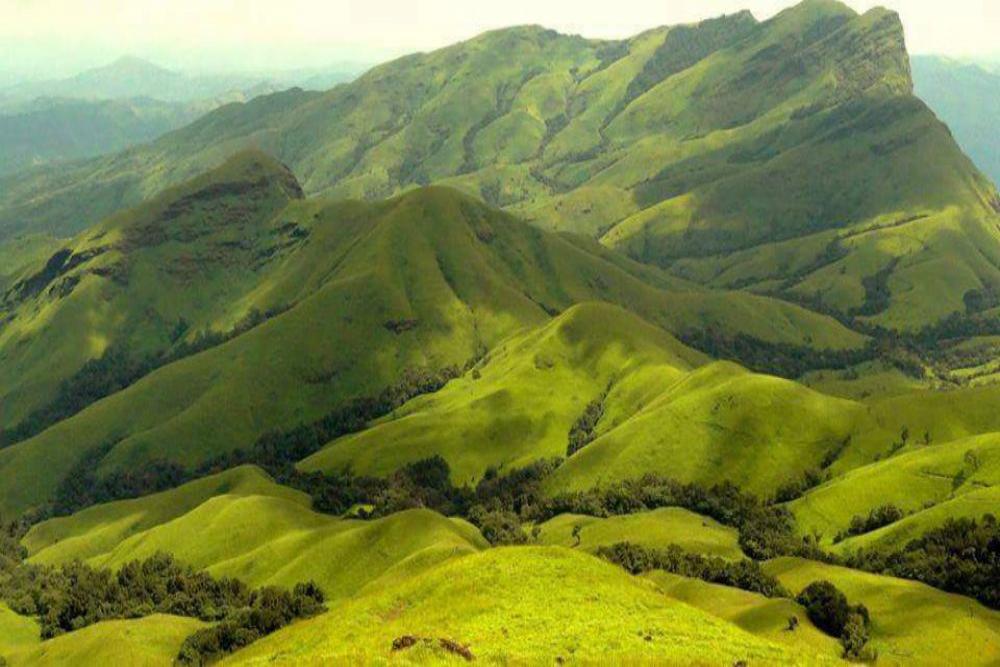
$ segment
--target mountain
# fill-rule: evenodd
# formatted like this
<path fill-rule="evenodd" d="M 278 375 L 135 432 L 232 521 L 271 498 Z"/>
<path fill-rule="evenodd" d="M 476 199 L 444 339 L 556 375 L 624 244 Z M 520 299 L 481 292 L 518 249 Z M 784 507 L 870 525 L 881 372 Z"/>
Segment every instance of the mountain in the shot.
<path fill-rule="evenodd" d="M 23 172 L 33 167 L 109 154 L 152 141 L 171 131 L 187 125 L 207 112 L 227 104 L 245 102 L 254 97 L 297 86 L 312 90 L 327 89 L 351 79 L 364 69 L 364 65 L 348 63 L 294 71 L 238 75 L 192 75 L 168 70 L 134 57 L 124 57 L 105 67 L 87 71 L 69 79 L 26 84 L 0 90 L 0 176 Z"/>
<path fill-rule="evenodd" d="M 94 101 L 63 98 L 42 98 L 21 106 L 17 112 L 0 115 L 0 174 L 18 173 L 32 167 L 54 162 L 62 162 L 116 152 L 134 145 L 151 141 L 170 131 L 186 125 L 213 108 L 212 104 L 177 104 L 142 98 L 123 100 Z"/>
<path fill-rule="evenodd" d="M 289 72 L 210 74 L 194 74 L 168 69 L 134 56 L 124 56 L 107 65 L 87 70 L 68 78 L 23 83 L 0 90 L 0 99 L 6 98 L 5 107 L 25 103 L 38 98 L 67 98 L 75 100 L 125 100 L 139 98 L 150 98 L 161 102 L 188 103 L 223 97 L 231 97 L 235 94 L 247 98 L 303 84 L 312 85 L 324 84 L 324 89 L 349 80 L 365 69 L 365 65 L 349 63 Z"/>
<path fill-rule="evenodd" d="M 1000 183 L 1000 132 L 996 128 L 995 120 L 1000 114 L 1000 71 L 992 71 L 983 66 L 960 62 L 937 56 L 916 56 L 912 59 L 913 75 L 916 94 L 928 104 L 952 130 L 957 141 L 978 166 L 996 183 Z"/>
<path fill-rule="evenodd" d="M 1000 282 L 996 190 L 964 157 L 945 128 L 913 93 L 899 17 L 880 9 L 859 15 L 835 1 L 809 0 L 760 24 L 746 12 L 693 25 L 654 30 L 621 42 L 592 41 L 531 27 L 501 30 L 428 54 L 410 56 L 376 68 L 350 84 L 322 94 L 288 92 L 224 108 L 147 147 L 58 171 L 5 179 L 0 197 L 0 226 L 7 232 L 30 227 L 69 232 L 213 165 L 238 147 L 257 146 L 289 165 L 309 193 L 374 199 L 427 183 L 451 184 L 545 227 L 583 232 L 644 262 L 658 264 L 689 280 L 781 296 L 865 325 L 915 331 L 966 310 L 966 294 L 991 294 Z M 78 216 L 64 215 L 71 198 Z"/>

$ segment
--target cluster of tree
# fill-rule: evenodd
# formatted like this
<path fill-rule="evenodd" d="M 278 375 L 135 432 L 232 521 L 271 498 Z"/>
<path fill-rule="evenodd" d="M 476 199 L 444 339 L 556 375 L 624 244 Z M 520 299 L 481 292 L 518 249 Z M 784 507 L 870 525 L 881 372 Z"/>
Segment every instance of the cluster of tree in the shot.
<path fill-rule="evenodd" d="M 811 540 L 796 538 L 792 515 L 783 507 L 767 503 L 729 482 L 706 487 L 693 483 L 683 483 L 654 474 L 647 474 L 640 478 L 627 480 L 591 490 L 558 495 L 547 498 L 539 497 L 522 518 L 541 521 L 566 512 L 599 516 L 621 515 L 670 506 L 682 507 L 738 529 L 740 546 L 750 558 L 765 559 L 783 555 L 791 555 L 827 559 Z"/>
<path fill-rule="evenodd" d="M 801 478 L 788 482 L 779 487 L 775 493 L 774 501 L 780 503 L 789 502 L 802 496 L 807 491 L 821 484 L 827 480 L 827 476 L 822 470 L 816 469 L 809 469 L 804 472 Z"/>
<path fill-rule="evenodd" d="M 756 561 L 746 559 L 730 561 L 717 557 L 706 557 L 699 554 L 687 552 L 677 545 L 670 545 L 665 548 L 650 548 L 627 542 L 621 542 L 613 545 L 600 547 L 597 551 L 597 555 L 622 567 L 633 574 L 659 570 L 737 588 L 771 597 L 789 597 L 789 593 L 776 578 L 764 572 Z"/>
<path fill-rule="evenodd" d="M 157 612 L 198 618 L 207 621 L 219 621 L 240 610 L 252 607 L 261 592 L 253 591 L 238 579 L 226 578 L 217 579 L 179 563 L 168 554 L 157 554 L 145 560 L 128 562 L 117 573 L 96 569 L 77 561 L 57 567 L 21 563 L 6 574 L 0 585 L 0 595 L 16 613 L 40 618 L 42 638 L 48 638 L 108 619 L 143 617 Z"/>
<path fill-rule="evenodd" d="M 862 549 L 845 559 L 846 566 L 916 580 L 943 590 L 969 596 L 994 609 L 1000 608 L 1000 525 L 994 515 L 986 514 L 979 520 L 962 518 L 947 520 L 941 527 L 928 531 L 921 537 L 910 541 L 901 549 L 889 552 L 873 549 Z"/>
<path fill-rule="evenodd" d="M 160 367 L 231 340 L 288 309 L 274 308 L 264 312 L 254 309 L 227 332 L 200 332 L 190 341 L 179 341 L 187 331 L 189 326 L 183 319 L 176 325 L 169 340 L 177 345 L 159 354 L 145 355 L 134 354 L 124 343 L 110 345 L 100 357 L 88 361 L 75 373 L 61 383 L 52 401 L 25 417 L 15 428 L 0 430 L 0 447 L 4 447 L 32 437 L 54 424 L 75 414 L 95 402 L 127 387 Z"/>
<path fill-rule="evenodd" d="M 567 457 L 571 456 L 595 439 L 595 429 L 604 412 L 604 396 L 589 403 L 582 414 L 570 429 L 568 438 Z"/>
<path fill-rule="evenodd" d="M 16 427 L 0 431 L 0 446 L 8 446 L 34 436 L 57 422 L 75 414 L 94 402 L 126 387 L 153 370 L 157 366 L 152 358 L 135 359 L 123 345 L 112 345 L 98 358 L 89 360 L 74 374 L 62 382 L 51 402 L 25 417 Z"/>
<path fill-rule="evenodd" d="M 877 656 L 874 650 L 866 647 L 869 638 L 870 616 L 866 607 L 862 604 L 850 605 L 845 594 L 828 581 L 815 581 L 810 584 L 797 596 L 796 601 L 804 607 L 809 618 L 817 628 L 831 636 L 839 638 L 844 649 L 844 658 L 862 661 L 874 661 Z"/>
<path fill-rule="evenodd" d="M 893 504 L 886 504 L 872 509 L 867 516 L 856 515 L 852 517 L 848 528 L 836 535 L 833 542 L 837 543 L 852 536 L 864 534 L 894 523 L 905 516 L 904 512 Z"/>
<path fill-rule="evenodd" d="M 86 452 L 73 467 L 57 488 L 53 502 L 37 519 L 49 516 L 65 516 L 92 505 L 150 494 L 174 487 L 189 480 L 192 475 L 178 464 L 162 460 L 152 460 L 125 470 L 116 470 L 102 476 L 97 473 L 101 461 L 118 442 L 108 441 Z"/>
<path fill-rule="evenodd" d="M 370 421 L 391 411 L 417 395 L 435 391 L 464 371 L 460 367 L 450 366 L 440 370 L 410 369 L 404 372 L 400 380 L 373 397 L 348 400 L 317 421 L 287 430 L 265 433 L 248 449 L 237 449 L 214 458 L 193 469 L 187 469 L 167 460 L 151 460 L 133 466 L 127 470 L 98 474 L 99 464 L 118 442 L 109 441 L 87 451 L 59 484 L 53 502 L 32 512 L 28 520 L 33 523 L 50 517 L 67 515 L 96 504 L 137 497 L 173 488 L 190 480 L 245 464 L 255 464 L 265 469 L 279 482 L 307 492 L 312 496 L 317 510 L 338 515 L 357 503 L 378 503 L 382 508 L 380 516 L 392 506 L 394 487 L 406 482 L 406 476 L 383 480 L 353 476 L 347 471 L 329 474 L 299 472 L 294 467 L 295 463 L 318 450 L 336 437 L 360 430 Z M 417 504 L 448 512 L 451 505 L 421 496 Z"/>
<path fill-rule="evenodd" d="M 27 551 L 20 541 L 26 531 L 22 522 L 11 522 L 0 526 L 0 577 L 14 570 L 27 556 Z"/>
<path fill-rule="evenodd" d="M 685 344 L 698 349 L 715 358 L 733 360 L 752 370 L 788 378 L 796 378 L 810 371 L 822 369 L 845 369 L 876 358 L 877 350 L 874 344 L 859 348 L 842 350 L 822 349 L 763 341 L 743 333 L 731 337 L 712 329 L 686 331 L 680 338 Z"/>
<path fill-rule="evenodd" d="M 258 639 L 274 632 L 297 619 L 311 617 L 323 611 L 324 595 L 314 583 L 297 584 L 291 592 L 272 587 L 267 587 L 251 593 L 248 605 L 231 612 L 221 621 L 214 626 L 197 631 L 185 640 L 177 656 L 177 663 L 184 665 L 205 665 L 252 643 Z"/>

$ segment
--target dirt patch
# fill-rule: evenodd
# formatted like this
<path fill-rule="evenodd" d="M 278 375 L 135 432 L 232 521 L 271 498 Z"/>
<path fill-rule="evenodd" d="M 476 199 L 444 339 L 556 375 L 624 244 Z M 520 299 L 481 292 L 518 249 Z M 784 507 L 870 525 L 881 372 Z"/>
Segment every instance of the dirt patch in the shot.
<path fill-rule="evenodd" d="M 456 641 L 446 638 L 439 638 L 435 641 L 433 638 L 410 635 L 403 635 L 393 640 L 391 651 L 396 652 L 409 649 L 420 644 L 427 646 L 431 646 L 436 643 L 442 649 L 447 652 L 460 657 L 468 661 L 472 661 L 476 658 L 468 647 Z"/>

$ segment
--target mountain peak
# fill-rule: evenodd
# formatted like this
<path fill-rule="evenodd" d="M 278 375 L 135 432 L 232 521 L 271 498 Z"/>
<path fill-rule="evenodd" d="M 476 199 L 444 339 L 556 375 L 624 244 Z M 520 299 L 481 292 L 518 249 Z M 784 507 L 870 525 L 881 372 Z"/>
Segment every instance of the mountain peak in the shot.
<path fill-rule="evenodd" d="M 173 73 L 171 71 L 156 64 L 137 56 L 127 54 L 120 57 L 105 66 L 92 69 L 88 73 L 95 73 L 124 75 L 133 76 L 139 75 L 148 76 L 160 76 Z"/>

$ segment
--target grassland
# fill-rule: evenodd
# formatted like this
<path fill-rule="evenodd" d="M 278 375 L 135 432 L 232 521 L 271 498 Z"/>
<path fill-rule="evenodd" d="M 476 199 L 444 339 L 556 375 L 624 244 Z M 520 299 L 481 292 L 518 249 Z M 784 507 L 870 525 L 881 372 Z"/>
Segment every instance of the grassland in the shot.
<path fill-rule="evenodd" d="M 33 528 L 23 542 L 30 548 L 30 563 L 59 564 L 81 560 L 95 567 L 116 570 L 127 562 L 166 552 L 191 565 L 219 576 L 235 576 L 254 586 L 274 585 L 289 588 L 302 581 L 315 580 L 330 599 L 350 596 L 381 577 L 404 577 L 452 557 L 481 549 L 488 545 L 475 528 L 460 520 L 446 518 L 427 510 L 404 511 L 376 521 L 340 519 L 310 511 L 307 497 L 271 482 L 255 468 L 245 467 L 160 494 L 97 506 L 69 517 L 44 522 Z"/>
<path fill-rule="evenodd" d="M 770 598 L 738 589 L 688 578 L 661 571 L 652 571 L 642 576 L 656 583 L 659 588 L 671 598 L 688 604 L 734 624 L 758 636 L 807 651 L 836 658 L 841 656 L 843 650 L 839 641 L 818 630 L 810 621 L 804 609 L 792 600 L 781 598 Z M 789 620 L 793 616 L 799 620 L 795 630 L 789 630 Z"/>
<path fill-rule="evenodd" d="M 786 587 L 797 592 L 814 580 L 828 580 L 842 590 L 851 601 L 861 602 L 868 607 L 872 617 L 871 644 L 879 653 L 879 664 L 919 665 L 938 665 L 956 658 L 969 665 L 994 665 L 1000 657 L 1000 613 L 985 608 L 970 599 L 945 593 L 915 582 L 861 572 L 799 559 L 783 558 L 765 564 L 765 570 L 779 578 Z"/>
<path fill-rule="evenodd" d="M 852 470 L 810 491 L 789 505 L 802 532 L 806 534 L 821 533 L 828 540 L 847 528 L 853 516 L 864 516 L 879 505 L 894 504 L 906 513 L 920 513 L 927 508 L 944 503 L 953 510 L 965 504 L 957 502 L 967 494 L 981 494 L 979 502 L 973 502 L 954 516 L 967 516 L 978 508 L 980 515 L 990 510 L 990 499 L 997 495 L 991 491 L 1000 481 L 1000 438 L 995 433 L 943 443 L 919 446 L 890 458 Z M 930 529 L 930 516 L 936 516 L 941 520 L 953 512 L 941 511 L 933 514 L 926 514 L 921 524 Z"/>
<path fill-rule="evenodd" d="M 106 241 L 113 249 L 77 263 L 43 292 L 15 305 L 12 319 L 0 332 L 5 374 L 4 427 L 13 427 L 30 406 L 45 402 L 43 387 L 55 388 L 79 365 L 116 343 L 133 355 L 173 349 L 205 332 L 226 332 L 252 312 L 274 312 L 272 318 L 223 344 L 159 368 L 133 384 L 30 439 L 0 451 L 0 512 L 11 515 L 45 501 L 83 453 L 109 442 L 117 443 L 102 463 L 102 471 L 134 465 L 159 457 L 189 466 L 226 451 L 251 445 L 262 432 L 315 420 L 350 398 L 375 395 L 411 370 L 461 366 L 511 336 L 542 325 L 573 304 L 597 300 L 612 302 L 675 334 L 708 326 L 733 336 L 740 332 L 766 342 L 831 350 L 858 349 L 866 340 L 833 320 L 776 300 L 733 292 L 713 292 L 678 281 L 610 253 L 593 242 L 542 232 L 452 190 L 430 187 L 381 204 L 296 200 L 275 212 L 271 195 L 262 198 L 269 215 L 241 214 L 233 230 L 224 221 L 205 241 L 155 241 L 153 250 L 112 239 L 148 236 L 163 220 L 164 213 L 245 182 L 248 172 L 263 192 L 286 197 L 295 189 L 285 170 L 253 152 L 215 172 L 150 205 L 107 222 L 102 230 L 81 236 L 80 252 Z M 261 247 L 239 251 L 252 258 L 263 251 L 269 260 L 241 280 L 232 279 L 228 271 L 192 269 L 183 290 L 154 288 L 177 286 L 161 273 L 188 263 L 191 251 L 217 258 L 252 221 L 258 222 Z M 128 286 L 115 283 L 116 257 L 127 266 Z M 171 344 L 180 319 L 191 325 Z M 184 237 L 189 220 L 181 216 L 177 233 Z M 228 206 L 217 202 L 223 218 Z M 317 332 L 316 322 L 331 322 Z"/>
<path fill-rule="evenodd" d="M 35 619 L 24 617 L 14 613 L 5 603 L 0 603 L 0 657 L 5 656 L 9 653 L 18 650 L 23 650 L 38 644 L 40 640 L 40 627 Z"/>
<path fill-rule="evenodd" d="M 741 660 L 795 664 L 824 664 L 821 656 L 761 639 L 715 617 L 661 594 L 653 584 L 630 576 L 617 567 L 563 548 L 500 548 L 454 560 L 394 588 L 373 591 L 335 607 L 322 616 L 289 627 L 236 654 L 224 664 L 321 664 L 325 662 L 435 662 L 450 657 L 436 644 L 441 637 L 466 645 L 479 661 L 524 664 L 548 663 L 558 658 L 585 665 L 607 660 L 637 664 L 713 664 Z M 412 649 L 413 653 L 390 653 L 393 640 L 403 635 L 431 638 L 431 646 Z"/>
<path fill-rule="evenodd" d="M 5 657 L 10 665 L 48 665 L 57 666 L 90 665 L 109 665 L 113 664 L 143 667 L 155 667 L 171 665 L 185 637 L 205 626 L 201 622 L 188 618 L 163 615 L 152 615 L 140 619 L 107 621 L 30 646 L 7 653 Z"/>
<path fill-rule="evenodd" d="M 538 543 L 543 545 L 569 547 L 592 552 L 600 547 L 622 542 L 628 542 L 652 548 L 662 548 L 675 544 L 691 552 L 731 559 L 740 559 L 744 557 L 737 543 L 737 534 L 734 529 L 723 526 L 711 519 L 680 508 L 662 508 L 656 510 L 606 518 L 568 514 L 560 515 L 539 525 Z"/>

